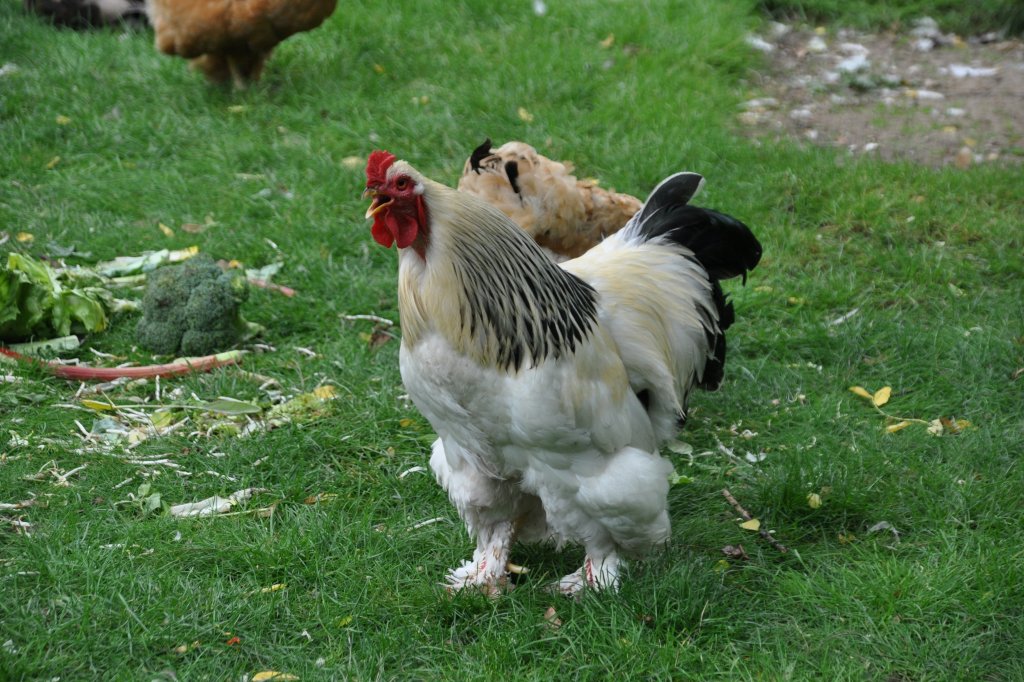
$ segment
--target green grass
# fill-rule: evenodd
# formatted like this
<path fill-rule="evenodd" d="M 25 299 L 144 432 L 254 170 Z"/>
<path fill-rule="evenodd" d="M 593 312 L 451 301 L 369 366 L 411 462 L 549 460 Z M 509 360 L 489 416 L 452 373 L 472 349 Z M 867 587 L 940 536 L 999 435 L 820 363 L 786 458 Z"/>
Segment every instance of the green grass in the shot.
<path fill-rule="evenodd" d="M 979 166 L 963 172 L 853 159 L 840 153 L 748 142 L 734 127 L 737 104 L 750 95 L 744 80 L 759 59 L 742 42 L 758 19 L 750 2 L 549 3 L 549 15 L 536 18 L 525 3 L 423 1 L 342 7 L 325 27 L 283 43 L 259 85 L 240 93 L 210 88 L 181 61 L 155 54 L 148 34 L 58 32 L 22 14 L 16 2 L 0 5 L 0 60 L 20 67 L 0 79 L 0 227 L 13 236 L 2 248 L 44 253 L 50 240 L 104 257 L 189 245 L 257 267 L 283 258 L 281 280 L 301 292 L 295 300 L 257 290 L 245 309 L 277 351 L 247 356 L 246 370 L 275 378 L 292 394 L 329 382 L 339 389 L 329 417 L 250 438 L 175 436 L 144 442 L 134 456 L 173 458 L 191 477 L 163 468 L 149 482 L 171 504 L 254 486 L 270 489 L 249 508 L 279 500 L 274 514 L 180 520 L 118 504 L 143 481 L 143 468 L 81 447 L 74 419 L 90 426 L 92 415 L 63 407 L 79 387 L 19 369 L 20 384 L 0 384 L 0 503 L 37 498 L 29 509 L 0 512 L 33 524 L 30 538 L 0 526 L 0 679 L 233 680 L 260 670 L 284 670 L 306 679 L 1016 680 L 1024 678 L 1021 509 L 1024 505 L 1022 380 L 1010 378 L 1024 363 L 1022 196 L 1019 169 Z M 372 351 L 343 313 L 395 315 L 395 257 L 369 239 L 360 169 L 348 170 L 341 160 L 383 145 L 438 180 L 454 183 L 470 150 L 488 135 L 497 141 L 524 139 L 622 191 L 642 195 L 670 171 L 692 168 L 709 178 L 702 202 L 744 219 L 763 241 L 766 256 L 745 287 L 730 283 L 739 318 L 731 334 L 727 381 L 719 393 L 698 395 L 683 439 L 695 446 L 695 458 L 673 457 L 694 483 L 672 489 L 673 544 L 646 563 L 631 565 L 623 591 L 570 601 L 544 593 L 542 585 L 579 564 L 580 550 L 517 549 L 514 557 L 533 571 L 500 600 L 445 596 L 436 584 L 471 548 L 444 494 L 427 474 L 397 475 L 426 461 L 429 425 L 402 401 L 395 342 Z M 928 420 L 955 416 L 974 425 L 958 436 L 929 437 L 920 423 L 888 435 L 883 418 L 847 387 L 894 387 L 889 413 Z M 163 382 L 163 390 L 261 401 L 260 379 L 229 369 Z M 726 486 L 793 550 L 784 557 L 741 528 L 718 492 Z M 123 318 L 86 346 L 146 361 L 132 346 L 133 318 Z M 87 463 L 66 485 L 27 478 L 54 465 L 65 472 Z M 758 465 L 729 459 L 717 445 L 767 454 Z M 722 565 L 721 546 L 740 542 L 751 558 Z M 196 236 L 178 228 L 209 217 L 216 225 Z M 543 613 L 553 604 L 563 626 L 548 628 Z M 112 395 L 153 395 L 153 384 Z M 312 506 L 303 501 L 317 492 L 337 495 Z M 840 326 L 828 323 L 856 307 L 860 311 Z M 818 510 L 806 504 L 812 491 L 824 497 Z M 870 533 L 883 520 L 900 532 Z"/>

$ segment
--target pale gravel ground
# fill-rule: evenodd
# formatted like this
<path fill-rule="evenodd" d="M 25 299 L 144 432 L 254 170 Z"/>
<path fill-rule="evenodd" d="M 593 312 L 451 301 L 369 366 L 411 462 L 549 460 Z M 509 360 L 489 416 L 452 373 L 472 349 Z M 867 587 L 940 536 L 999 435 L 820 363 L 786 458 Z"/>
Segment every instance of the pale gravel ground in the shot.
<path fill-rule="evenodd" d="M 922 27 L 917 33 L 867 33 L 776 25 L 773 33 L 761 37 L 766 67 L 750 79 L 750 99 L 738 116 L 739 123 L 756 139 L 794 139 L 803 144 L 841 147 L 853 154 L 874 154 L 886 160 L 909 160 L 933 166 L 952 164 L 962 168 L 981 163 L 1024 163 L 1024 44 L 1019 39 L 1007 40 L 992 36 L 964 39 Z M 843 73 L 838 67 L 845 59 L 849 68 L 866 61 L 859 70 Z"/>

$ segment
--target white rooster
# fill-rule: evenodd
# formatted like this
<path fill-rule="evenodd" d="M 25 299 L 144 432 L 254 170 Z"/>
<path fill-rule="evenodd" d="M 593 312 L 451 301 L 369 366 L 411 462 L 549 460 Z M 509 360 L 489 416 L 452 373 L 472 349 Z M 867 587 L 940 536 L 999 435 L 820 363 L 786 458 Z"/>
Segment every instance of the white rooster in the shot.
<path fill-rule="evenodd" d="M 402 327 L 401 376 L 411 398 L 439 434 L 429 463 L 477 543 L 472 559 L 448 573 L 450 589 L 473 587 L 493 594 L 508 585 L 509 555 L 514 542 L 582 543 L 586 554 L 583 566 L 557 583 L 562 592 L 618 587 L 623 557 L 638 557 L 670 538 L 667 498 L 671 465 L 658 455 L 659 445 L 675 435 L 694 385 L 713 390 L 721 382 L 725 352 L 724 330 L 733 322 L 733 311 L 717 280 L 745 274 L 759 262 L 762 247 L 744 224 L 721 213 L 687 205 L 704 180 L 695 173 L 678 173 L 661 182 L 629 224 L 580 257 L 556 266 L 530 237 L 499 210 L 478 199 L 435 182 L 385 151 L 374 151 L 367 164 L 367 186 L 373 238 L 385 248 L 397 243 L 399 254 L 398 296 Z"/>

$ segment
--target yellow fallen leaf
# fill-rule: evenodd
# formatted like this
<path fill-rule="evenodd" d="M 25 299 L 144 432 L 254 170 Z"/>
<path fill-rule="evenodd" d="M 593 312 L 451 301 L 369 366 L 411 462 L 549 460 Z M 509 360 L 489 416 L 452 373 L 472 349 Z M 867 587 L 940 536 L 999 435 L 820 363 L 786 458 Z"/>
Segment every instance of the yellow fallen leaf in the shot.
<path fill-rule="evenodd" d="M 165 236 L 170 237 L 174 236 L 174 230 L 165 224 L 163 223 L 157 223 L 160 230 Z"/>
<path fill-rule="evenodd" d="M 300 678 L 293 674 L 275 671 L 262 671 L 254 674 L 250 681 L 255 682 L 267 682 L 271 681 L 276 682 L 293 682 L 300 679 Z"/>
<path fill-rule="evenodd" d="M 740 524 L 741 528 L 752 531 L 760 531 L 761 522 L 755 518 L 744 522 Z"/>
<path fill-rule="evenodd" d="M 894 433 L 899 431 L 911 425 L 911 422 L 904 420 L 897 423 L 892 424 L 888 425 L 885 429 L 887 433 Z"/>
<path fill-rule="evenodd" d="M 34 241 L 34 236 L 32 233 L 24 232 L 20 232 L 16 234 L 16 240 L 21 243 L 30 243 Z"/>
<path fill-rule="evenodd" d="M 719 559 L 721 560 L 717 561 L 713 568 L 714 571 L 720 573 L 725 571 L 729 569 L 730 565 L 728 561 L 724 559 Z"/>
<path fill-rule="evenodd" d="M 611 47 L 614 43 L 615 39 L 613 34 L 609 34 L 606 38 L 600 41 L 600 46 L 606 49 Z"/>
<path fill-rule="evenodd" d="M 169 427 L 177 418 L 177 413 L 170 409 L 158 409 L 151 414 L 150 419 L 153 426 L 158 429 Z"/>
<path fill-rule="evenodd" d="M 58 125 L 65 126 L 71 123 L 72 119 L 67 116 L 63 115 L 57 115 L 55 120 Z"/>
<path fill-rule="evenodd" d="M 853 386 L 848 389 L 855 394 L 866 399 L 870 400 L 874 399 L 873 398 L 872 394 L 867 391 L 867 390 L 860 386 Z"/>
<path fill-rule="evenodd" d="M 816 493 L 809 493 L 807 496 L 807 502 L 809 507 L 813 509 L 817 509 L 821 507 L 822 501 L 820 495 Z"/>
<path fill-rule="evenodd" d="M 534 115 L 524 108 L 520 106 L 517 110 L 517 114 L 521 120 L 528 123 L 533 122 L 534 118 Z"/>
<path fill-rule="evenodd" d="M 814 33 L 819 36 L 824 36 L 827 32 L 827 28 L 823 26 L 819 26 L 814 29 Z"/>
<path fill-rule="evenodd" d="M 950 433 L 957 434 L 972 425 L 968 420 L 954 419 L 940 418 L 940 422 L 945 430 Z"/>
<path fill-rule="evenodd" d="M 232 259 L 228 261 L 228 268 L 233 269 L 239 269 L 243 267 L 243 263 L 236 259 Z"/>
<path fill-rule="evenodd" d="M 383 75 L 386 71 L 385 67 L 379 64 L 375 63 L 372 67 L 376 74 Z"/>
<path fill-rule="evenodd" d="M 113 405 L 104 402 L 88 399 L 84 399 L 80 402 L 83 406 L 96 411 L 109 411 L 115 409 Z"/>
<path fill-rule="evenodd" d="M 349 615 L 341 618 L 337 621 L 337 627 L 345 627 L 349 625 L 353 622 L 353 616 Z"/>
<path fill-rule="evenodd" d="M 414 425 L 415 421 L 410 418 L 401 418 L 398 425 L 402 428 L 408 428 Z"/>
<path fill-rule="evenodd" d="M 269 593 L 279 591 L 285 589 L 288 585 L 285 583 L 277 583 L 279 584 L 274 584 L 268 587 L 263 588 L 259 591 L 262 593 Z"/>
<path fill-rule="evenodd" d="M 335 398 L 337 395 L 337 390 L 335 386 L 327 384 L 315 388 L 311 393 L 322 400 L 327 400 Z"/>
<path fill-rule="evenodd" d="M 56 167 L 61 161 L 61 157 L 59 155 L 53 157 L 45 166 L 45 170 L 50 170 Z"/>
<path fill-rule="evenodd" d="M 227 107 L 227 110 L 231 113 L 236 113 L 234 114 L 243 113 L 247 108 L 243 105 L 232 105 Z"/>
<path fill-rule="evenodd" d="M 839 533 L 837 537 L 840 543 L 844 545 L 846 544 L 850 544 L 856 541 L 856 536 L 852 533 Z"/>
<path fill-rule="evenodd" d="M 886 404 L 890 400 L 892 389 L 888 385 L 878 390 L 871 398 L 873 403 L 876 407 L 880 407 Z"/>

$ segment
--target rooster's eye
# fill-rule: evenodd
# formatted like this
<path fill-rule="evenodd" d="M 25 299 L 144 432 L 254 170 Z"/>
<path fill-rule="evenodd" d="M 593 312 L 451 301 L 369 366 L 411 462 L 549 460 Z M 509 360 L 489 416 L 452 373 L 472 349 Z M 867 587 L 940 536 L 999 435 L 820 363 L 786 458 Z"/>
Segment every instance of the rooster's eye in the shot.
<path fill-rule="evenodd" d="M 405 190 L 408 186 L 409 182 L 408 178 L 404 177 L 400 177 L 396 182 L 396 188 L 400 190 Z"/>

